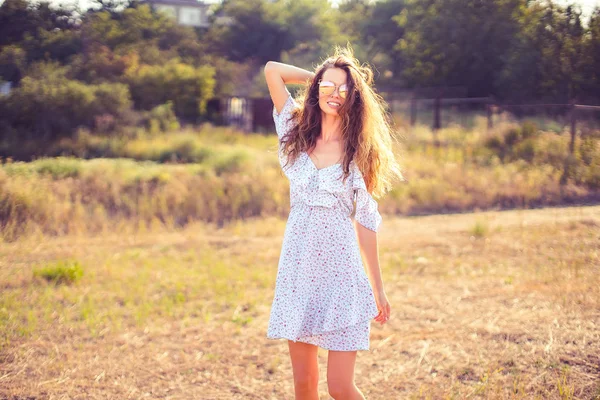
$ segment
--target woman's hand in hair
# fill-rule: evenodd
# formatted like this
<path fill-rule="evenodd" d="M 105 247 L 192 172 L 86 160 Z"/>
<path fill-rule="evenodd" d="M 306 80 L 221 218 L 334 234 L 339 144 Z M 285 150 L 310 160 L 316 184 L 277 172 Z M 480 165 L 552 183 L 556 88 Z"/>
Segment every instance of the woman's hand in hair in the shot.
<path fill-rule="evenodd" d="M 289 93 L 285 85 L 288 84 L 305 84 L 313 79 L 315 75 L 314 72 L 308 71 L 291 65 L 273 61 L 270 61 L 265 64 L 264 71 L 266 80 L 271 98 L 278 113 L 280 112 L 290 94 Z"/>

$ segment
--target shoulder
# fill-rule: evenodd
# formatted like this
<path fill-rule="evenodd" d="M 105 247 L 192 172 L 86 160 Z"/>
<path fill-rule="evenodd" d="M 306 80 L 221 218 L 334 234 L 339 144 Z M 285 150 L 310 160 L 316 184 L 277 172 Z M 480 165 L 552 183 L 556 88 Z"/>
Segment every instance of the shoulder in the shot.
<path fill-rule="evenodd" d="M 277 110 L 275 106 L 273 108 L 273 117 L 279 119 L 283 117 L 285 115 L 289 117 L 295 109 L 299 107 L 298 103 L 296 101 L 291 94 L 286 100 L 280 112 L 277 112 Z"/>

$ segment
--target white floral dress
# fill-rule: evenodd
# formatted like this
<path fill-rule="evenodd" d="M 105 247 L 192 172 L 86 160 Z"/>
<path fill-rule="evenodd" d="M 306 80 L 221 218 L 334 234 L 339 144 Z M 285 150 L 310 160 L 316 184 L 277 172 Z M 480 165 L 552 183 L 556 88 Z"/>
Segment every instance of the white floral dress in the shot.
<path fill-rule="evenodd" d="M 370 322 L 378 313 L 376 302 L 361 257 L 358 241 L 351 217 L 370 230 L 377 231 L 382 221 L 377 203 L 367 191 L 363 176 L 353 160 L 350 165 L 352 171 L 346 181 L 342 182 L 343 171 L 340 163 L 318 169 L 305 151 L 293 162 L 284 167 L 286 159 L 279 141 L 279 161 L 284 173 L 290 182 L 290 211 L 286 226 L 279 262 L 267 334 L 269 339 L 285 339 L 313 344 L 328 350 L 346 351 L 369 350 Z M 295 122 L 289 120 L 296 103 L 290 95 L 280 114 L 273 108 L 273 115 L 279 140 L 289 131 Z"/>

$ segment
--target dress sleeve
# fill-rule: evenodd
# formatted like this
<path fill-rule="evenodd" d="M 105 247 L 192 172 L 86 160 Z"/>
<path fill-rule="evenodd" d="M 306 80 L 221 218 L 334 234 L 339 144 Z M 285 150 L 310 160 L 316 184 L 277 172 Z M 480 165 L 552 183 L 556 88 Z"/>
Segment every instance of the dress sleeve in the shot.
<path fill-rule="evenodd" d="M 278 136 L 279 140 L 281 140 L 283 136 L 287 134 L 293 126 L 293 121 L 291 120 L 292 112 L 297 105 L 291 94 L 286 101 L 279 115 L 274 105 L 273 110 L 273 117 L 275 124 L 276 131 Z"/>
<path fill-rule="evenodd" d="M 355 165 L 353 180 L 353 188 L 356 204 L 354 219 L 363 226 L 373 231 L 377 232 L 382 221 L 382 218 L 378 210 L 378 203 L 367 190 L 363 176 L 359 169 Z"/>

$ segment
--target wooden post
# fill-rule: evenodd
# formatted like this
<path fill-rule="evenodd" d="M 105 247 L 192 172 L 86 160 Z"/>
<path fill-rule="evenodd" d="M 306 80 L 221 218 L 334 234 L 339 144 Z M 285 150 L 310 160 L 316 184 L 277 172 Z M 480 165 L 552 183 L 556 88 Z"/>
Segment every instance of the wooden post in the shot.
<path fill-rule="evenodd" d="M 441 128 L 440 115 L 440 110 L 441 100 L 439 92 L 438 94 L 435 98 L 434 103 L 434 123 L 433 127 L 434 131 L 439 129 Z"/>
<path fill-rule="evenodd" d="M 576 131 L 576 112 L 575 99 L 572 99 L 570 103 L 570 119 L 571 127 L 570 131 L 571 135 L 570 148 L 570 154 L 574 154 L 575 141 Z"/>
<path fill-rule="evenodd" d="M 417 116 L 417 105 L 416 92 L 413 90 L 412 92 L 410 110 L 410 124 L 412 128 L 416 124 Z"/>
<path fill-rule="evenodd" d="M 441 102 L 442 90 L 440 90 L 436 96 L 434 102 L 434 123 L 433 127 L 434 139 L 434 144 L 435 146 L 439 146 L 438 133 L 437 131 L 441 128 Z"/>
<path fill-rule="evenodd" d="M 493 97 L 489 96 L 489 100 L 486 104 L 487 118 L 487 125 L 488 131 L 493 128 L 493 109 L 492 98 Z"/>

